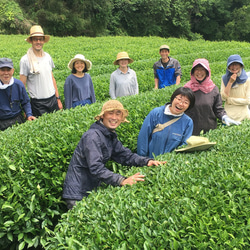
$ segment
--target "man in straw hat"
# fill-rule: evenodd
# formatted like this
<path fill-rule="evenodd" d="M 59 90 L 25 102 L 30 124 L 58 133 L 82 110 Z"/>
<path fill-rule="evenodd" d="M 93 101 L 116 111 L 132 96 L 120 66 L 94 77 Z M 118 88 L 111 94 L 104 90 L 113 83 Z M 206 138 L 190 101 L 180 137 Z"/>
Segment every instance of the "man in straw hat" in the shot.
<path fill-rule="evenodd" d="M 127 178 L 119 174 L 113 172 L 105 167 L 106 162 L 111 159 L 121 164 L 132 166 L 156 166 L 167 163 L 154 160 L 147 157 L 143 157 L 131 152 L 129 149 L 124 147 L 117 137 L 115 130 L 122 122 L 128 122 L 126 118 L 128 116 L 128 112 L 118 100 L 108 100 L 103 106 L 100 114 L 95 117 L 97 121 L 92 125 L 88 131 L 84 133 L 80 141 L 75 150 L 69 165 L 63 189 L 63 198 L 66 200 L 68 209 L 72 209 L 76 201 L 80 201 L 83 197 L 87 197 L 90 192 L 98 187 L 103 182 L 110 185 L 117 186 L 123 186 L 127 184 L 131 185 L 135 184 L 139 181 L 144 181 L 145 176 L 139 173 L 139 172 Z"/>
<path fill-rule="evenodd" d="M 52 59 L 50 55 L 43 51 L 43 44 L 49 42 L 50 36 L 44 34 L 42 27 L 38 25 L 33 25 L 30 30 L 30 36 L 25 40 L 32 45 L 31 48 L 28 49 L 27 54 L 22 57 L 20 63 L 20 80 L 24 83 L 25 87 L 27 86 L 28 91 L 31 98 L 31 103 L 33 114 L 36 116 L 40 116 L 45 113 L 49 113 L 63 108 L 59 95 L 55 79 L 51 70 L 55 67 Z"/>
<path fill-rule="evenodd" d="M 139 93 L 137 78 L 135 71 L 131 69 L 128 65 L 134 61 L 130 58 L 127 52 L 118 52 L 116 60 L 112 63 L 115 65 L 119 65 L 119 67 L 111 74 L 109 92 L 112 99 L 116 99 L 118 97 L 124 96 L 135 95 Z"/>
<path fill-rule="evenodd" d="M 153 66 L 154 72 L 155 89 L 161 89 L 167 87 L 165 86 L 170 86 L 176 84 L 176 85 L 180 84 L 181 76 L 182 75 L 181 70 L 181 66 L 178 60 L 175 59 L 169 56 L 170 50 L 169 46 L 167 45 L 161 45 L 159 49 L 159 53 L 161 57 Z"/>

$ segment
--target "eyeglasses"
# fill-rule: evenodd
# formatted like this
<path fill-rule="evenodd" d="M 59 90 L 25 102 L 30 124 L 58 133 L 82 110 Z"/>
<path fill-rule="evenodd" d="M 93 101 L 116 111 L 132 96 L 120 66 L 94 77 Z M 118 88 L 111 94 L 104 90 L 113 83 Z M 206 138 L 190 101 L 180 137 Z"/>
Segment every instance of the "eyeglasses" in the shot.
<path fill-rule="evenodd" d="M 186 105 L 190 105 L 190 102 L 186 100 L 182 100 L 184 99 L 180 97 L 175 97 L 175 99 L 176 99 L 181 103 L 183 103 L 181 104 L 188 106 Z"/>
<path fill-rule="evenodd" d="M 38 41 L 44 41 L 44 37 L 39 38 L 37 37 L 33 37 L 32 40 L 33 41 L 37 42 Z"/>

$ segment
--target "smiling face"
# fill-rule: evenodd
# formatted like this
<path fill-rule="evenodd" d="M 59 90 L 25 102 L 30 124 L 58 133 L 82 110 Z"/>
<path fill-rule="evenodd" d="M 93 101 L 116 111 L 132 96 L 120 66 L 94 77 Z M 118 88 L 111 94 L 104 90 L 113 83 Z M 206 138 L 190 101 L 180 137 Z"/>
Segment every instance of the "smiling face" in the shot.
<path fill-rule="evenodd" d="M 118 62 L 120 68 L 127 68 L 129 61 L 128 59 L 120 59 Z"/>
<path fill-rule="evenodd" d="M 242 65 L 241 64 L 237 62 L 234 62 L 230 64 L 228 68 L 229 68 L 229 69 L 233 74 L 237 74 L 241 69 Z"/>
<path fill-rule="evenodd" d="M 6 67 L 2 67 L 4 68 L 0 68 L 0 79 L 3 84 L 9 84 L 10 80 L 14 73 L 14 69 L 13 69 Z"/>
<path fill-rule="evenodd" d="M 190 100 L 185 96 L 181 95 L 177 95 L 173 100 L 171 105 L 169 109 L 170 109 L 171 113 L 175 115 L 178 115 L 186 111 L 188 108 L 190 104 Z"/>
<path fill-rule="evenodd" d="M 198 65 L 194 68 L 194 72 L 193 74 L 195 78 L 199 81 L 202 81 L 207 75 L 207 71 L 203 66 L 199 65 Z"/>
<path fill-rule="evenodd" d="M 159 53 L 163 62 L 166 62 L 170 59 L 168 58 L 169 56 L 170 51 L 166 49 L 161 49 Z"/>
<path fill-rule="evenodd" d="M 128 65 L 128 59 L 120 59 L 118 62 L 120 67 L 122 68 L 126 68 Z"/>
<path fill-rule="evenodd" d="M 45 42 L 45 38 L 42 36 L 34 36 L 36 37 L 32 37 L 31 41 L 33 50 L 38 52 L 41 51 Z"/>
<path fill-rule="evenodd" d="M 81 61 L 82 60 L 77 60 L 76 62 L 75 60 L 73 67 L 75 68 L 76 72 L 81 73 L 82 73 L 85 68 L 86 67 L 85 62 Z"/>
<path fill-rule="evenodd" d="M 116 129 L 121 123 L 123 119 L 123 112 L 120 110 L 115 109 L 117 110 L 107 111 L 101 116 L 101 118 L 103 123 L 105 127 L 112 130 Z"/>

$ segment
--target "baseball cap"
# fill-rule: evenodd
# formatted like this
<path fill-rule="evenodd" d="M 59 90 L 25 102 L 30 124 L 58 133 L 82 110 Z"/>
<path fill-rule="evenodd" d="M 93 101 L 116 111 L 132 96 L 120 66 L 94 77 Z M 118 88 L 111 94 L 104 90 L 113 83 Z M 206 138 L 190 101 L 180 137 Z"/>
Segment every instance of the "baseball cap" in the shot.
<path fill-rule="evenodd" d="M 12 69 L 13 68 L 14 68 L 12 60 L 8 58 L 0 58 L 0 68 L 2 68 L 7 67 Z"/>
<path fill-rule="evenodd" d="M 169 46 L 167 45 L 161 45 L 159 50 L 162 51 L 160 50 L 165 49 L 170 50 Z"/>

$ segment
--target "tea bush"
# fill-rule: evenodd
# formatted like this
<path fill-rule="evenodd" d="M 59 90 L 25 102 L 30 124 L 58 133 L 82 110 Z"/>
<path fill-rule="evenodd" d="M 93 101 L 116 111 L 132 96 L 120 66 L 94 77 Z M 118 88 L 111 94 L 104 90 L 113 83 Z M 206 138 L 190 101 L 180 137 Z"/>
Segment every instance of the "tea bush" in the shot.
<path fill-rule="evenodd" d="M 206 135 L 212 141 L 218 142 L 214 147 L 207 151 L 190 153 L 168 153 L 157 158 L 161 160 L 167 160 L 167 164 L 157 167 L 143 167 L 138 169 L 134 168 L 126 171 L 127 176 L 139 171 L 146 175 L 145 183 L 140 183 L 131 187 L 127 186 L 122 188 L 109 186 L 92 193 L 87 199 L 83 199 L 73 210 L 63 215 L 55 229 L 50 235 L 45 249 L 248 249 L 250 245 L 250 221 L 249 216 L 250 210 L 249 193 L 250 189 L 249 152 L 250 142 L 249 121 L 245 121 L 240 127 L 226 127 L 222 126 Z"/>
<path fill-rule="evenodd" d="M 125 49 L 135 61 L 131 66 L 137 73 L 140 91 L 140 95 L 118 98 L 129 111 L 129 124 L 122 124 L 117 131 L 121 142 L 135 152 L 137 139 L 142 122 L 150 110 L 167 102 L 177 86 L 172 86 L 162 90 L 152 90 L 154 85 L 152 65 L 159 58 L 158 47 L 165 42 L 171 46 L 171 56 L 180 60 L 183 69 L 182 86 L 188 79 L 193 60 L 199 57 L 206 57 L 210 62 L 213 80 L 219 87 L 221 75 L 225 72 L 226 57 L 234 53 L 241 53 L 246 69 L 250 68 L 249 43 L 196 41 L 192 43 L 182 39 L 166 39 L 155 37 L 134 38 L 130 37 L 107 37 L 103 38 L 69 37 L 63 38 L 51 37 L 51 41 L 45 45 L 45 51 L 51 54 L 56 66 L 54 74 L 63 100 L 63 86 L 65 79 L 70 72 L 66 67 L 69 60 L 77 53 L 81 53 L 93 62 L 93 69 L 89 72 L 93 80 L 96 93 L 97 103 L 88 106 L 46 114 L 34 121 L 10 128 L 0 133 L 1 155 L 0 159 L 1 179 L 0 196 L 0 249 L 23 249 L 28 247 L 54 249 L 101 249 L 105 248 L 116 249 L 182 249 L 229 248 L 244 249 L 249 248 L 249 140 L 249 121 L 245 121 L 240 127 L 226 127 L 219 125 L 218 129 L 205 135 L 218 143 L 211 150 L 189 154 L 168 153 L 157 158 L 168 161 L 166 165 L 154 168 L 143 167 L 136 169 L 109 162 L 107 166 L 117 172 L 127 175 L 140 171 L 146 174 L 146 181 L 135 186 L 122 188 L 102 187 L 78 204 L 73 211 L 66 213 L 64 202 L 61 198 L 63 183 L 71 156 L 82 135 L 94 121 L 93 117 L 100 112 L 103 102 L 109 98 L 108 90 L 110 73 L 117 68 L 111 63 L 115 60 L 117 52 Z M 0 55 L 14 59 L 15 77 L 19 74 L 19 61 L 30 45 L 24 41 L 27 36 L 0 36 L 1 42 Z"/>

